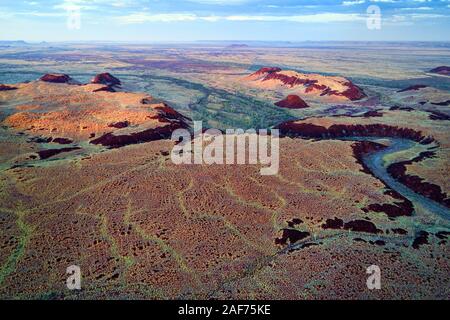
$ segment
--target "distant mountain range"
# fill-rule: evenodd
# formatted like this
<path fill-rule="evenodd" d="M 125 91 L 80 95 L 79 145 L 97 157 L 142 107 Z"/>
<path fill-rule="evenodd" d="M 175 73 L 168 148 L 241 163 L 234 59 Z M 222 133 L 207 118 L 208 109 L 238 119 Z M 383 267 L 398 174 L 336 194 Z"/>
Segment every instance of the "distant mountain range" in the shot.
<path fill-rule="evenodd" d="M 30 43 L 23 40 L 0 40 L 0 46 L 11 46 L 15 47 L 22 46 L 26 46 L 39 45 L 48 44 L 45 41 L 39 42 Z"/>

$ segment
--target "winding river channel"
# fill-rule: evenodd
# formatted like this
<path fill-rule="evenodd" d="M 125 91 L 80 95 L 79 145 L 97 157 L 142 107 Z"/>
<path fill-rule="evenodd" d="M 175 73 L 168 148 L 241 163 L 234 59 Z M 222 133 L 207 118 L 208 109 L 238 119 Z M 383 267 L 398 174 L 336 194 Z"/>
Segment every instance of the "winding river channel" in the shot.
<path fill-rule="evenodd" d="M 450 209 L 434 201 L 415 192 L 396 180 L 388 173 L 387 168 L 389 164 L 385 159 L 387 156 L 414 148 L 418 143 L 408 139 L 396 138 L 382 138 L 390 141 L 390 143 L 388 147 L 376 152 L 371 153 L 363 157 L 363 160 L 365 164 L 374 176 L 383 182 L 388 186 L 412 202 L 415 208 L 419 206 L 431 213 L 440 217 L 450 222 Z M 342 139 L 340 140 L 361 141 L 371 141 L 375 142 L 381 138 L 369 137 L 353 137 L 346 139 Z"/>

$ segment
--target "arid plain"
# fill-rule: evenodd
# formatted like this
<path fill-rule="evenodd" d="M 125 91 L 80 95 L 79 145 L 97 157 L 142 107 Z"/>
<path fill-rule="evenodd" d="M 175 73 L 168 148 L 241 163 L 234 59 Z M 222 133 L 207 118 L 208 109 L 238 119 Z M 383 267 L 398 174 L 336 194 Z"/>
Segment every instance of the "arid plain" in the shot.
<path fill-rule="evenodd" d="M 0 44 L 0 297 L 19 299 L 350 299 L 448 299 L 450 295 L 450 186 L 449 179 L 450 129 L 450 46 L 436 43 L 280 43 L 207 43 L 162 45 L 93 44 Z M 261 176 L 260 165 L 175 165 L 171 159 L 171 133 L 179 128 L 192 129 L 192 121 L 203 121 L 205 128 L 230 129 L 280 129 L 280 169 L 277 175 Z M 66 288 L 67 266 L 81 266 L 83 290 L 71 291 Z M 366 269 L 373 264 L 381 267 L 382 289 L 368 290 Z"/>

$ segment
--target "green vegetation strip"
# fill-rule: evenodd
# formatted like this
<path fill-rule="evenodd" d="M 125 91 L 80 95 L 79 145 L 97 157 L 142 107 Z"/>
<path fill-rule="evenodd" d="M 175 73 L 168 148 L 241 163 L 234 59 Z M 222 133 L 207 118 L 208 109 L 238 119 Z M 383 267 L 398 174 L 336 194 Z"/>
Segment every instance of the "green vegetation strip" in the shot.
<path fill-rule="evenodd" d="M 3 284 L 4 280 L 13 272 L 16 270 L 17 264 L 24 254 L 25 253 L 25 249 L 31 237 L 33 230 L 33 228 L 24 221 L 26 216 L 25 212 L 19 209 L 16 213 L 17 217 L 16 223 L 20 232 L 18 244 L 15 250 L 11 254 L 6 261 L 2 266 L 0 270 L 0 285 Z"/>

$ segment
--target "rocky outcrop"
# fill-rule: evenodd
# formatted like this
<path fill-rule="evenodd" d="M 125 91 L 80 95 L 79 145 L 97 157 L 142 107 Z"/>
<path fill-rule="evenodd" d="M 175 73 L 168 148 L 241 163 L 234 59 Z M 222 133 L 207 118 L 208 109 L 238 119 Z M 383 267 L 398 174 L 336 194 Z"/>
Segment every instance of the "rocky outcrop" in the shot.
<path fill-rule="evenodd" d="M 347 230 L 358 232 L 362 232 L 375 234 L 382 233 L 382 230 L 378 229 L 375 224 L 369 221 L 365 220 L 355 220 L 344 223 L 342 219 L 335 218 L 333 219 L 327 219 L 326 223 L 322 225 L 322 229 L 329 229 L 338 230 L 342 229 Z"/>
<path fill-rule="evenodd" d="M 170 123 L 168 125 L 138 132 L 134 132 L 129 134 L 120 135 L 116 135 L 113 133 L 108 133 L 98 138 L 91 141 L 92 144 L 102 145 L 112 149 L 117 148 L 123 147 L 129 145 L 143 143 L 153 141 L 166 139 L 170 139 L 173 131 L 182 128 L 186 128 L 180 123 Z"/>
<path fill-rule="evenodd" d="M 369 221 L 363 220 L 355 220 L 345 223 L 343 228 L 346 230 L 354 231 L 359 232 L 373 233 L 374 234 L 382 233 L 382 230 L 378 229 L 375 224 Z"/>
<path fill-rule="evenodd" d="M 281 238 L 276 238 L 275 240 L 275 244 L 284 245 L 288 244 L 287 243 L 288 240 L 290 244 L 291 244 L 295 243 L 304 239 L 310 236 L 310 232 L 304 232 L 293 229 L 285 229 L 281 230 L 283 231 Z"/>
<path fill-rule="evenodd" d="M 346 83 L 344 85 L 348 87 L 347 91 L 342 92 L 338 92 L 333 90 L 328 90 L 330 91 L 326 93 L 328 95 L 332 95 L 341 96 L 345 97 L 352 101 L 355 101 L 360 100 L 368 96 L 364 93 L 362 89 L 355 85 L 350 81 Z M 325 93 L 324 93 L 321 95 L 325 95 Z"/>
<path fill-rule="evenodd" d="M 325 223 L 322 226 L 323 229 L 342 229 L 344 225 L 344 224 L 343 220 L 338 218 L 333 218 L 335 219 L 327 219 Z"/>
<path fill-rule="evenodd" d="M 42 159 L 46 159 L 61 153 L 75 151 L 75 150 L 79 150 L 82 148 L 76 147 L 71 147 L 69 148 L 51 149 L 42 150 L 37 152 L 41 160 Z"/>
<path fill-rule="evenodd" d="M 97 89 L 93 90 L 93 92 L 116 92 L 116 91 L 113 87 L 109 86 L 104 86 L 102 87 L 101 87 Z"/>
<path fill-rule="evenodd" d="M 431 120 L 435 120 L 448 121 L 450 120 L 450 116 L 441 112 L 435 111 L 430 111 L 429 119 Z"/>
<path fill-rule="evenodd" d="M 395 228 L 391 229 L 394 234 L 405 235 L 409 233 L 404 229 L 400 228 L 399 228 Z"/>
<path fill-rule="evenodd" d="M 414 108 L 410 107 L 394 106 L 393 106 L 388 109 L 391 111 L 398 111 L 396 110 L 411 112 L 409 111 L 414 111 Z"/>
<path fill-rule="evenodd" d="M 282 69 L 277 67 L 262 67 L 254 73 L 252 74 L 255 75 L 262 75 L 274 73 L 281 71 L 282 71 Z"/>
<path fill-rule="evenodd" d="M 109 86 L 119 86 L 121 85 L 121 81 L 120 80 L 109 73 L 100 73 L 102 74 L 97 74 L 91 81 L 91 83 L 96 84 L 101 84 Z"/>
<path fill-rule="evenodd" d="M 285 99 L 275 103 L 275 105 L 283 108 L 294 109 L 298 109 L 309 108 L 309 105 L 302 99 L 297 95 L 288 95 Z"/>
<path fill-rule="evenodd" d="M 153 108 L 158 111 L 158 115 L 152 118 L 158 120 L 161 122 L 178 122 L 180 123 L 182 127 L 187 127 L 187 123 L 193 120 L 181 114 L 171 107 L 165 103 L 160 104 L 162 105 Z"/>
<path fill-rule="evenodd" d="M 14 90 L 18 89 L 16 87 L 8 86 L 9 85 L 0 84 L 0 91 L 7 91 Z"/>
<path fill-rule="evenodd" d="M 450 67 L 446 66 L 441 66 L 436 68 L 435 68 L 429 71 L 431 73 L 433 73 L 443 75 L 450 75 Z"/>
<path fill-rule="evenodd" d="M 445 100 L 447 101 L 438 102 L 434 102 L 430 103 L 433 105 L 442 106 L 449 106 L 450 104 L 450 100 Z"/>
<path fill-rule="evenodd" d="M 375 117 L 383 117 L 383 113 L 380 112 L 376 110 L 371 110 L 373 111 L 369 111 L 363 114 L 362 116 L 366 118 Z"/>
<path fill-rule="evenodd" d="M 370 211 L 380 213 L 385 213 L 388 217 L 393 218 L 404 216 L 412 216 L 414 209 L 413 204 L 407 199 L 402 197 L 404 201 L 397 201 L 392 204 L 390 203 L 381 204 L 375 203 L 377 204 L 371 204 L 365 208 L 361 209 L 365 212 L 369 212 Z"/>
<path fill-rule="evenodd" d="M 414 85 L 410 86 L 406 88 L 402 89 L 396 92 L 400 93 L 410 91 L 416 91 L 423 88 L 427 88 L 427 86 L 425 85 Z"/>
<path fill-rule="evenodd" d="M 56 138 L 52 139 L 53 144 L 54 143 L 61 144 L 69 144 L 73 143 L 73 140 L 66 138 Z"/>
<path fill-rule="evenodd" d="M 425 231 L 420 231 L 417 235 L 412 244 L 412 247 L 415 249 L 419 249 L 422 245 L 430 243 L 428 241 L 428 239 L 429 233 Z"/>
<path fill-rule="evenodd" d="M 108 127 L 116 128 L 118 129 L 125 128 L 129 126 L 129 122 L 127 121 L 119 121 L 121 122 L 117 122 L 109 124 Z"/>
<path fill-rule="evenodd" d="M 70 83 L 72 82 L 72 78 L 69 75 L 65 74 L 46 74 L 39 79 L 41 81 L 53 83 Z"/>

